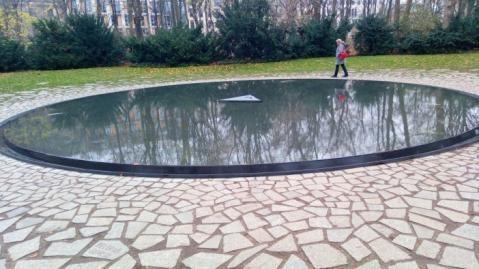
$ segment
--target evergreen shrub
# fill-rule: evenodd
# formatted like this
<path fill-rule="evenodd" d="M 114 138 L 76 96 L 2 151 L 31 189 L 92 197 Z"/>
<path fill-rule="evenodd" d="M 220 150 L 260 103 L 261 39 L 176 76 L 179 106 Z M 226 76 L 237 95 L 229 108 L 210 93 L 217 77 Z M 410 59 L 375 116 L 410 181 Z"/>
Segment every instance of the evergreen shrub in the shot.
<path fill-rule="evenodd" d="M 21 42 L 11 39 L 0 33 L 0 72 L 7 72 L 26 69 L 28 68 L 27 61 L 27 56 L 26 52 L 25 47 Z"/>
<path fill-rule="evenodd" d="M 284 55 L 284 40 L 280 39 L 285 36 L 281 29 L 274 25 L 271 19 L 270 12 L 270 7 L 267 0 L 232 0 L 231 3 L 225 5 L 222 12 L 217 14 L 217 26 L 219 34 L 219 52 L 222 57 L 228 59 L 237 59 L 242 60 L 261 59 L 265 60 L 272 59 L 281 59 Z"/>
<path fill-rule="evenodd" d="M 38 69 L 59 69 L 78 68 L 102 66 L 108 66 L 118 64 L 122 57 L 123 52 L 121 41 L 113 31 L 103 23 L 101 19 L 95 17 L 90 15 L 70 15 L 64 23 L 53 19 L 41 20 L 33 24 L 35 32 L 30 50 L 30 53 L 34 67 Z"/>
<path fill-rule="evenodd" d="M 340 37 L 338 32 L 333 26 L 334 17 L 328 17 L 321 20 L 311 20 L 304 25 L 305 54 L 305 56 L 310 57 L 331 56 L 335 55 L 336 39 Z"/>
<path fill-rule="evenodd" d="M 375 15 L 369 15 L 359 20 L 356 25 L 358 32 L 355 34 L 354 39 L 356 48 L 360 54 L 366 55 L 370 55 L 387 54 L 392 52 L 394 45 L 393 27 L 390 26 L 385 18 Z"/>
<path fill-rule="evenodd" d="M 134 38 L 130 38 L 127 43 L 129 49 L 127 57 L 133 63 L 171 66 L 175 66 L 187 64 L 203 64 L 212 62 L 214 59 L 214 47 L 215 49 L 214 38 L 210 35 L 203 35 L 201 28 L 190 29 L 183 26 L 177 26 L 170 30 L 159 29 L 156 34 L 142 39 Z"/>

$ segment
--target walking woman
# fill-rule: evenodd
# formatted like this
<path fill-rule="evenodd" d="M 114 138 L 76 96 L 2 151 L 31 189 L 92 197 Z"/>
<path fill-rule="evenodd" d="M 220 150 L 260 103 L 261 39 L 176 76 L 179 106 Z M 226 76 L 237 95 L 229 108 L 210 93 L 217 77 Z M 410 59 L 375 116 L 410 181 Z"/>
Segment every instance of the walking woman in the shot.
<path fill-rule="evenodd" d="M 345 58 L 344 58 L 340 55 L 344 52 L 346 52 L 346 47 L 344 41 L 340 40 L 342 39 L 337 39 L 336 42 L 337 46 L 336 51 L 336 61 L 335 72 L 333 76 L 331 77 L 337 77 L 339 69 L 339 66 L 341 66 L 344 73 L 343 77 L 348 77 L 348 73 L 345 64 Z"/>

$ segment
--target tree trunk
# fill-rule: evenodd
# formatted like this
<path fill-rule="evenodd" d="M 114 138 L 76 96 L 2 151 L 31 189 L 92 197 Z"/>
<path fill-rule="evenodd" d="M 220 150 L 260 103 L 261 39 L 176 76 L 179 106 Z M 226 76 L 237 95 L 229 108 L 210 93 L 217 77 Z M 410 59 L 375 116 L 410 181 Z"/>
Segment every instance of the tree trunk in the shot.
<path fill-rule="evenodd" d="M 165 23 L 164 16 L 165 8 L 164 1 L 160 0 L 159 5 L 159 27 L 163 28 L 165 27 Z"/>
<path fill-rule="evenodd" d="M 110 6 L 112 10 L 111 14 L 112 24 L 116 30 L 118 27 L 118 19 L 116 7 L 116 3 L 115 0 L 110 0 Z"/>
<path fill-rule="evenodd" d="M 134 0 L 127 0 L 127 9 L 129 28 L 129 32 L 131 36 L 133 36 L 135 35 L 134 20 L 133 21 L 134 15 Z"/>
<path fill-rule="evenodd" d="M 327 0 L 323 2 L 322 1 L 321 13 L 323 17 L 327 16 L 328 15 L 330 14 L 327 14 L 327 7 L 326 9 L 327 5 Z"/>
<path fill-rule="evenodd" d="M 392 0 L 388 0 L 388 5 L 387 10 L 386 17 L 388 21 L 391 21 L 391 17 L 392 5 Z"/>
<path fill-rule="evenodd" d="M 444 3 L 443 20 L 443 26 L 444 28 L 448 27 L 450 23 L 454 16 L 455 7 L 457 3 L 457 0 L 444 0 L 445 4 Z"/>
<path fill-rule="evenodd" d="M 153 15 L 155 19 L 155 33 L 156 33 L 159 27 L 158 14 L 158 5 L 157 0 L 153 0 L 153 13 L 154 13 Z"/>
<path fill-rule="evenodd" d="M 337 0 L 333 0 L 332 5 L 331 14 L 332 16 L 336 16 L 337 12 Z"/>
<path fill-rule="evenodd" d="M 171 12 L 172 24 L 173 26 L 177 26 L 179 21 L 179 7 L 178 0 L 171 0 Z"/>
<path fill-rule="evenodd" d="M 146 27 L 148 30 L 148 34 L 151 34 L 151 28 L 150 18 L 150 14 L 149 10 L 150 10 L 148 3 L 148 0 L 143 0 L 145 4 L 146 9 L 145 10 L 145 23 Z M 142 7 L 142 11 L 143 13 L 143 9 Z M 143 5 L 142 6 L 143 8 Z"/>
<path fill-rule="evenodd" d="M 85 14 L 87 14 L 86 1 L 88 0 L 81 0 L 79 1 L 80 5 L 80 13 Z"/>
<path fill-rule="evenodd" d="M 184 13 L 181 13 L 182 19 L 183 22 L 183 18 L 187 23 L 185 24 L 188 25 L 188 6 L 186 1 L 188 0 L 182 0 L 182 4 Z M 209 14 L 210 16 L 211 18 L 211 9 L 210 10 Z M 211 5 L 210 7 L 211 8 Z"/>
<path fill-rule="evenodd" d="M 458 12 L 457 16 L 461 18 L 463 18 L 465 15 L 466 8 L 467 2 L 467 0 L 459 0 Z"/>
<path fill-rule="evenodd" d="M 204 3 L 204 13 L 203 11 L 205 26 L 204 24 L 204 29 L 206 33 L 210 32 L 211 31 L 209 22 L 211 18 L 211 1 L 209 0 L 205 0 Z"/>
<path fill-rule="evenodd" d="M 412 6 L 412 0 L 407 0 L 406 3 L 405 11 L 404 15 L 405 21 L 409 22 L 409 18 Z"/>
<path fill-rule="evenodd" d="M 134 24 L 135 34 L 138 38 L 142 38 L 143 37 L 142 24 L 142 18 L 143 20 L 142 12 L 142 8 L 140 0 L 133 0 Z"/>
<path fill-rule="evenodd" d="M 198 11 L 200 10 L 201 6 L 199 4 L 199 0 L 191 0 L 191 11 L 190 15 L 193 19 L 193 27 L 198 27 L 199 23 L 198 16 Z"/>
<path fill-rule="evenodd" d="M 320 20 L 321 18 L 321 12 L 322 0 L 313 0 L 313 16 L 315 19 Z"/>
<path fill-rule="evenodd" d="M 14 36 L 16 39 L 20 39 L 21 27 L 21 20 L 19 11 L 20 3 L 21 0 L 12 0 L 11 4 L 12 6 L 12 13 L 14 21 Z"/>
<path fill-rule="evenodd" d="M 346 10 L 345 19 L 349 21 L 351 16 L 352 2 L 352 0 L 345 0 L 347 1 L 347 5 Z"/>
<path fill-rule="evenodd" d="M 400 4 L 401 6 L 400 0 L 395 0 L 395 4 L 394 17 L 394 22 L 395 24 L 399 24 L 400 20 L 400 11 L 401 7 Z"/>
<path fill-rule="evenodd" d="M 467 17 L 471 17 L 473 13 L 474 8 L 475 0 L 468 0 L 467 3 L 467 8 L 466 15 Z"/>
<path fill-rule="evenodd" d="M 68 0 L 67 1 L 61 0 L 55 0 L 53 3 L 55 9 L 58 17 L 59 17 L 60 20 L 65 20 L 66 17 L 68 13 Z"/>
<path fill-rule="evenodd" d="M 71 0 L 66 0 L 66 15 L 72 14 L 73 8 L 73 1 Z"/>
<path fill-rule="evenodd" d="M 103 20 L 101 9 L 102 4 L 101 0 L 96 0 L 96 16 L 102 20 Z"/>
<path fill-rule="evenodd" d="M 344 18 L 345 14 L 345 2 L 347 1 L 343 0 L 340 0 L 340 7 L 339 18 L 341 22 Z"/>

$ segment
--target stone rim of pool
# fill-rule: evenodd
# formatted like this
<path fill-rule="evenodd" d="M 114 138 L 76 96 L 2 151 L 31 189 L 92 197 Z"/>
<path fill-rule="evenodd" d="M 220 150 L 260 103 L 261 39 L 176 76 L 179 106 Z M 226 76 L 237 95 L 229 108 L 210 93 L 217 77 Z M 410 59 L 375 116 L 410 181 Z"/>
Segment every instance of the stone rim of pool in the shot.
<path fill-rule="evenodd" d="M 57 156 L 32 150 L 15 144 L 6 137 L 4 132 L 7 125 L 28 113 L 57 104 L 103 95 L 104 94 L 90 96 L 72 99 L 32 109 L 14 116 L 0 123 L 1 138 L 0 145 L 0 152 L 6 155 L 25 162 L 44 166 L 89 173 L 135 176 L 187 178 L 221 178 L 253 176 L 265 176 L 320 172 L 343 169 L 388 163 L 436 154 L 441 152 L 448 151 L 479 141 L 479 126 L 459 135 L 425 144 L 395 150 L 337 158 L 289 162 L 281 162 L 257 164 L 223 165 L 143 165 L 90 161 Z M 413 86 L 421 86 L 453 92 L 479 100 L 479 96 L 458 90 L 441 87 L 398 82 L 389 82 Z M 277 78 L 279 79 L 266 79 L 238 80 L 242 82 L 249 81 L 325 80 L 330 80 L 326 79 Z M 163 87 L 179 85 L 200 85 L 204 82 L 197 83 L 193 81 L 188 84 L 183 83 L 162 85 L 157 87 Z M 348 81 L 375 82 L 386 82 L 373 80 L 350 80 Z M 150 90 L 155 88 L 131 89 L 125 91 Z M 229 80 L 220 80 L 212 82 L 236 82 Z"/>

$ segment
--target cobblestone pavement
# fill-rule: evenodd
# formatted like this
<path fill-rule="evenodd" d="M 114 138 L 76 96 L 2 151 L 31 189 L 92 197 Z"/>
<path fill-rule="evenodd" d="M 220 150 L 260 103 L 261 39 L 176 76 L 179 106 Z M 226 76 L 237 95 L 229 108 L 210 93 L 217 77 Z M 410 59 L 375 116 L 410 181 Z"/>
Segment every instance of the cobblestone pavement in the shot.
<path fill-rule="evenodd" d="M 257 178 L 216 179 L 168 179 L 104 176 L 66 171 L 29 165 L 0 155 L 0 268 L 54 269 L 61 268 L 201 268 L 396 268 L 479 268 L 479 143 L 447 153 L 390 164 L 323 173 Z M 399 81 L 437 85 L 479 93 L 479 74 L 450 72 L 442 70 L 424 72 L 404 71 L 386 71 L 380 74 L 366 73 L 353 74 L 354 78 Z M 89 85 L 75 89 L 69 88 L 0 96 L 0 119 L 40 105 L 81 96 L 124 89 Z M 316 74 L 302 77 L 321 77 Z"/>

